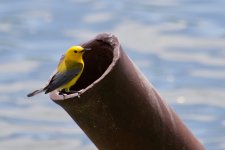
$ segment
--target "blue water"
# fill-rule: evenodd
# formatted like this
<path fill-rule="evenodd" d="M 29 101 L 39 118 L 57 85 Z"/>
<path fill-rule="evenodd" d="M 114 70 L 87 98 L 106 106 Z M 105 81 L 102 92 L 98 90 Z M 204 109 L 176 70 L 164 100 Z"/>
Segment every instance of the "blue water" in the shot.
<path fill-rule="evenodd" d="M 102 32 L 109 32 L 117 35 L 124 49 L 149 80 L 177 113 L 194 134 L 205 146 L 209 150 L 221 150 L 225 149 L 225 55 L 225 15 L 225 0 L 160 0 L 156 1 L 138 0 L 116 0 L 112 1 L 108 0 L 44 0 L 34 1 L 22 0 L 18 1 L 14 0 L 0 0 L 0 130 L 0 150 L 7 150 L 15 149 L 20 150 L 32 149 L 51 150 L 67 150 L 78 149 L 82 150 L 97 149 L 66 113 L 63 109 L 54 103 L 45 95 L 39 95 L 31 99 L 26 98 L 26 94 L 44 84 L 54 69 L 62 53 L 71 45 L 87 41 Z"/>

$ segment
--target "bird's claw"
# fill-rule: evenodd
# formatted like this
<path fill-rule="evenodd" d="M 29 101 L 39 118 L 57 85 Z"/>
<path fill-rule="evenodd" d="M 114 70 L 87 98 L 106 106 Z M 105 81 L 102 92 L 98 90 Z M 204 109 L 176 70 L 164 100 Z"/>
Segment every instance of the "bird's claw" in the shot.
<path fill-rule="evenodd" d="M 81 95 L 83 90 L 78 91 L 76 92 L 78 95 L 77 94 L 78 98 L 80 98 L 80 94 Z"/>
<path fill-rule="evenodd" d="M 61 95 L 65 97 L 65 95 L 77 93 L 77 97 L 80 98 L 80 94 L 81 95 L 83 90 L 78 91 L 74 91 L 70 90 L 69 92 L 63 91 L 59 91 L 59 95 Z"/>

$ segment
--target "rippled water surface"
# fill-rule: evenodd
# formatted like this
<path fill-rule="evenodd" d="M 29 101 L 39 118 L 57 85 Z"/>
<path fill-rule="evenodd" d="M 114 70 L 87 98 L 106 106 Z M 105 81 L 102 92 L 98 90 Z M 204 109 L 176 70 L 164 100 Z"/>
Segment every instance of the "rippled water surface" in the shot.
<path fill-rule="evenodd" d="M 104 32 L 110 32 L 118 36 L 124 49 L 141 70 L 178 114 L 191 130 L 209 150 L 225 150 L 225 30 L 224 26 L 225 10 L 225 0 L 160 0 L 156 1 L 140 0 L 113 0 L 41 0 L 37 1 L 21 0 L 0 0 L 0 130 L 0 150 L 7 150 L 36 150 L 70 150 L 74 149 L 87 150 L 97 149 L 88 139 L 62 108 L 49 100 L 48 96 L 42 94 L 30 99 L 25 96 L 28 92 L 44 84 L 54 69 L 62 53 L 71 45 L 89 40 L 99 33 Z"/>

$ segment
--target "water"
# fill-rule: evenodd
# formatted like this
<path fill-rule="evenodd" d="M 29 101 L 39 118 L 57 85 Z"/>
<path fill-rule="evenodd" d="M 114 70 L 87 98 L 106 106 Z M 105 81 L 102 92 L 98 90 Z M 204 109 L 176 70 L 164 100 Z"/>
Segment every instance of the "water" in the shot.
<path fill-rule="evenodd" d="M 0 150 L 10 150 L 14 149 L 21 150 L 35 149 L 42 150 L 69 150 L 76 149 L 85 150 L 96 149 L 80 129 L 65 112 L 45 95 L 40 95 L 30 99 L 25 96 L 31 89 L 35 89 L 45 83 L 49 76 L 56 66 L 61 54 L 71 45 L 89 40 L 99 33 L 104 32 L 110 32 L 118 36 L 126 52 L 140 68 L 141 70 L 178 114 L 191 130 L 209 150 L 225 150 L 225 91 L 225 33 L 224 22 L 225 14 L 225 0 L 204 1 L 196 0 L 160 0 L 156 1 L 136 0 L 113 1 L 107 0 L 47 0 L 31 1 L 25 0 L 15 1 L 0 0 L 0 126 L 1 130 L 0 137 Z"/>

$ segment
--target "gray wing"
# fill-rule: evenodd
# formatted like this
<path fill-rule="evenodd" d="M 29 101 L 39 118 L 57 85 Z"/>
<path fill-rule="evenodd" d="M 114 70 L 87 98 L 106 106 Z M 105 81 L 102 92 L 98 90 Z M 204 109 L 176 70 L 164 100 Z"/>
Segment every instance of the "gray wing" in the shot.
<path fill-rule="evenodd" d="M 65 71 L 67 72 L 60 73 L 58 72 L 55 74 L 53 76 L 50 80 L 48 85 L 45 88 L 45 94 L 49 93 L 49 92 L 53 91 L 58 88 L 64 85 L 73 79 L 75 76 L 79 74 L 82 69 L 82 66 L 79 66 L 79 67 L 69 70 Z"/>

